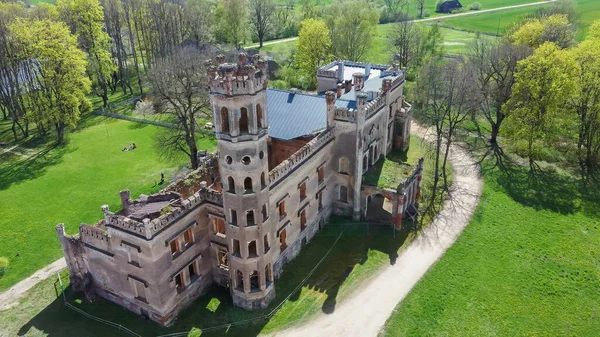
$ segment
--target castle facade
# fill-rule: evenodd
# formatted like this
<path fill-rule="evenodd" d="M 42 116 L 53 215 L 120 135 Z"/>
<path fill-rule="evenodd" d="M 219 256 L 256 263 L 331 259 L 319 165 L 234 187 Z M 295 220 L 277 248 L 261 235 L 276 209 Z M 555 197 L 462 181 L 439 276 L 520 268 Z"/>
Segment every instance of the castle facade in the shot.
<path fill-rule="evenodd" d="M 397 67 L 342 61 L 336 61 L 317 69 L 319 95 L 313 95 L 292 91 L 269 89 L 265 63 L 260 59 L 240 54 L 236 63 L 225 63 L 222 57 L 207 62 L 215 134 L 218 144 L 218 155 L 205 162 L 201 169 L 154 195 L 143 195 L 137 200 L 131 200 L 129 191 L 121 191 L 122 210 L 113 213 L 106 205 L 102 207 L 104 218 L 94 225 L 82 224 L 76 236 L 66 235 L 62 223 L 56 226 L 75 290 L 110 300 L 163 325 L 167 325 L 188 305 L 214 284 L 229 288 L 234 305 L 250 310 L 267 307 L 276 295 L 274 279 L 327 222 L 332 214 L 366 220 L 369 203 L 376 197 L 383 197 L 390 206 L 389 224 L 401 229 L 403 216 L 414 211 L 419 194 L 423 163 L 422 159 L 397 188 L 385 190 L 362 184 L 363 173 L 394 149 L 406 150 L 409 146 L 411 113 L 410 106 L 403 99 L 404 73 Z"/>

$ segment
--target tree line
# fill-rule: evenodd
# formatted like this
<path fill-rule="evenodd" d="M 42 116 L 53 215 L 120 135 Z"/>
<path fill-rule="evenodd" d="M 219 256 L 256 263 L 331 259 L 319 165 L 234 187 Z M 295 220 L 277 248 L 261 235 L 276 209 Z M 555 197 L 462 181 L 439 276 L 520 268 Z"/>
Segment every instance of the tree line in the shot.
<path fill-rule="evenodd" d="M 535 182 L 540 169 L 539 160 L 556 161 L 556 155 L 583 178 L 597 178 L 600 166 L 600 21 L 596 21 L 589 29 L 585 39 L 577 43 L 575 36 L 577 17 L 575 11 L 565 10 L 558 5 L 551 11 L 546 10 L 517 24 L 499 39 L 480 37 L 472 44 L 470 54 L 463 58 L 447 59 L 439 57 L 427 57 L 420 62 L 415 93 L 417 116 L 431 125 L 435 135 L 435 145 L 433 195 L 439 198 L 449 191 L 449 179 L 447 173 L 449 147 L 464 130 L 464 123 L 473 122 L 480 129 L 487 129 L 489 152 L 495 155 L 497 165 L 502 165 L 505 155 L 501 146 L 509 146 L 511 150 L 527 160 L 531 182 Z M 432 198 L 427 206 L 434 209 L 438 203 Z M 485 133 L 466 135 L 479 137 Z"/>

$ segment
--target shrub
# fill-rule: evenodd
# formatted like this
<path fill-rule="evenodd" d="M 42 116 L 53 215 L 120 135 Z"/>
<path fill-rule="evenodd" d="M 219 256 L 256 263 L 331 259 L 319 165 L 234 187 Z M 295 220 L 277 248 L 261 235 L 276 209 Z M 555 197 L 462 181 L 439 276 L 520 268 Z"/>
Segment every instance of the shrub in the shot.
<path fill-rule="evenodd" d="M 149 99 L 145 99 L 138 101 L 135 107 L 135 114 L 141 115 L 145 117 L 145 116 L 154 114 L 155 110 L 155 108 L 153 102 Z"/>
<path fill-rule="evenodd" d="M 430 11 L 428 9 L 424 9 L 423 13 L 423 17 L 430 17 L 431 15 Z"/>
<path fill-rule="evenodd" d="M 469 10 L 481 10 L 482 6 L 481 3 L 477 2 L 475 2 L 469 5 Z"/>
<path fill-rule="evenodd" d="M 9 262 L 8 258 L 4 257 L 0 257 L 0 277 L 1 277 L 7 273 L 9 266 Z"/>
<path fill-rule="evenodd" d="M 202 335 L 202 331 L 198 328 L 195 327 L 191 329 L 188 334 L 187 337 L 200 337 Z"/>

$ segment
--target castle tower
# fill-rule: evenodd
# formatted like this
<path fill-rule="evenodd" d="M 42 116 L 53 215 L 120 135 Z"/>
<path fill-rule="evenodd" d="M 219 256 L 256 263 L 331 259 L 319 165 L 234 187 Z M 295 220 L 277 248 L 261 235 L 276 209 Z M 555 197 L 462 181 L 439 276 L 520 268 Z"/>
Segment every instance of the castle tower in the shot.
<path fill-rule="evenodd" d="M 231 292 L 234 304 L 245 309 L 265 308 L 275 296 L 272 271 L 273 263 L 270 248 L 275 240 L 269 214 L 269 177 L 267 145 L 268 132 L 266 104 L 266 94 L 268 75 L 264 62 L 257 56 L 250 63 L 246 54 L 240 53 L 236 64 L 224 63 L 224 57 L 217 57 L 218 66 L 213 65 L 211 61 L 207 61 L 212 111 L 218 144 L 220 173 L 223 184 L 223 206 L 227 224 L 226 233 L 229 249 L 229 269 L 231 280 Z"/>

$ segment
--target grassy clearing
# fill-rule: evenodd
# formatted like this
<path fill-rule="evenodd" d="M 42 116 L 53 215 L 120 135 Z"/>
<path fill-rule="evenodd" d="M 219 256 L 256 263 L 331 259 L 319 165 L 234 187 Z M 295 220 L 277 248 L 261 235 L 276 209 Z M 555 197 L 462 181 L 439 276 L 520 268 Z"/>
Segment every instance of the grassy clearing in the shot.
<path fill-rule="evenodd" d="M 384 336 L 596 336 L 600 328 L 600 268 L 597 262 L 600 258 L 600 221 L 598 187 L 582 186 L 574 177 L 548 170 L 538 178 L 538 185 L 530 187 L 526 168 L 511 165 L 505 170 L 494 169 L 486 162 L 483 168 L 485 183 L 482 199 L 474 217 L 459 239 L 417 285 L 387 321 Z"/>
<path fill-rule="evenodd" d="M 153 185 L 159 180 L 161 170 L 168 177 L 186 163 L 185 158 L 175 162 L 160 162 L 155 152 L 153 139 L 158 127 L 99 117 L 89 117 L 80 123 L 80 129 L 69 135 L 69 144 L 63 147 L 36 144 L 34 140 L 19 145 L 25 148 L 30 144 L 32 152 L 26 152 L 25 156 L 6 153 L 0 157 L 0 198 L 2 202 L 0 209 L 0 227 L 2 231 L 0 238 L 0 256 L 9 257 L 10 268 L 7 274 L 0 279 L 0 291 L 5 289 L 62 255 L 54 228 L 55 223 L 64 222 L 69 233 L 77 232 L 80 222 L 95 223 L 101 216 L 100 205 L 109 204 L 114 210 L 119 208 L 118 190 L 129 188 L 134 195 L 155 192 L 162 187 Z M 213 140 L 206 138 L 200 141 L 200 148 L 212 149 L 216 146 Z M 135 151 L 125 152 L 120 151 L 134 141 L 138 147 Z"/>
<path fill-rule="evenodd" d="M 281 278 L 276 281 L 277 297 L 271 307 L 263 311 L 250 312 L 233 307 L 228 292 L 217 287 L 207 295 L 200 298 L 176 320 L 172 327 L 162 328 L 153 323 L 141 320 L 138 316 L 116 305 L 103 301 L 90 304 L 73 294 L 68 298 L 72 304 L 93 314 L 124 325 L 145 336 L 156 335 L 189 330 L 193 327 L 208 327 L 260 316 L 268 312 L 285 298 L 312 269 L 319 260 L 333 247 L 329 254 L 302 288 L 292 296 L 269 321 L 259 321 L 254 325 L 230 328 L 226 331 L 218 331 L 208 335 L 221 336 L 250 336 L 277 331 L 305 321 L 318 313 L 331 313 L 340 301 L 375 275 L 383 267 L 393 262 L 406 244 L 414 238 L 414 233 L 394 231 L 386 226 L 349 223 L 344 219 L 335 219 L 302 250 L 300 255 L 287 266 Z M 57 297 L 53 288 L 54 279 L 41 282 L 18 307 L 0 313 L 0 321 L 8 323 L 0 327 L 0 335 L 48 336 L 52 335 L 71 336 L 118 336 L 118 331 L 90 320 L 64 307 L 61 299 Z M 411 140 L 411 150 L 414 157 L 427 156 L 425 147 L 420 144 L 420 139 L 413 136 Z M 427 195 L 427 185 L 424 181 L 423 195 Z M 424 177 L 432 174 L 426 166 Z M 343 234 L 335 246 L 334 243 L 343 230 Z"/>
<path fill-rule="evenodd" d="M 409 151 L 401 151 L 395 150 L 388 154 L 388 156 L 379 161 L 363 175 L 363 183 L 367 185 L 376 186 L 379 188 L 387 188 L 395 190 L 398 186 L 412 171 L 421 157 L 427 152 L 421 138 L 415 137 L 411 137 L 411 142 Z"/>

